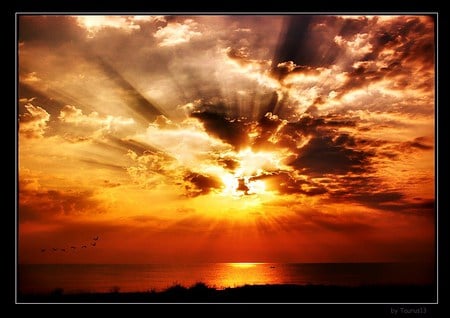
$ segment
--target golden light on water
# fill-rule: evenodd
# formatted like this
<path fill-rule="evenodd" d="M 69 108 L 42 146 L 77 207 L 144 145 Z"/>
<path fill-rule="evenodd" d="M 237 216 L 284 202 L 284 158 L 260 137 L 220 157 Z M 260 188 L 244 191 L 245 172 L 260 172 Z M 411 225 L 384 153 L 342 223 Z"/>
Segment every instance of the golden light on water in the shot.
<path fill-rule="evenodd" d="M 251 263 L 243 262 L 239 262 L 237 263 L 230 263 L 229 266 L 237 268 L 250 268 L 258 266 L 256 265 L 266 264 L 264 263 Z"/>
<path fill-rule="evenodd" d="M 238 263 L 226 263 L 221 266 L 214 280 L 214 283 L 218 288 L 235 287 L 246 285 L 260 285 L 280 283 L 282 279 L 279 275 L 281 273 L 277 271 L 275 265 L 268 263 L 236 262 Z"/>

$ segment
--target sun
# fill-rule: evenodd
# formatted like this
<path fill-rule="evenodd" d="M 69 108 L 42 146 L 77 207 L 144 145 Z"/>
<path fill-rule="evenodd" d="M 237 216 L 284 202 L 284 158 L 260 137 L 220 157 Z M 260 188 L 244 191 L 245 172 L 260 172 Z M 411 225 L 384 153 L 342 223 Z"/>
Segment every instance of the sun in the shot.
<path fill-rule="evenodd" d="M 288 169 L 282 162 L 286 155 L 276 152 L 260 151 L 256 152 L 250 148 L 246 148 L 234 154 L 233 158 L 238 164 L 237 168 L 233 171 L 223 171 L 219 176 L 223 185 L 221 193 L 223 196 L 240 197 L 251 195 L 263 195 L 268 194 L 269 190 L 266 183 L 263 179 L 271 174 Z"/>
<path fill-rule="evenodd" d="M 237 190 L 239 182 L 237 178 L 232 174 L 231 173 L 227 173 L 222 176 L 221 179 L 224 185 L 224 187 L 222 193 L 224 195 L 238 196 Z"/>
<path fill-rule="evenodd" d="M 245 195 L 260 194 L 266 194 L 266 185 L 264 181 L 260 180 L 256 180 L 252 181 L 250 177 L 243 177 L 238 175 L 234 175 L 230 173 L 231 174 L 226 174 L 221 177 L 224 186 L 222 194 L 226 196 L 240 197 Z"/>
<path fill-rule="evenodd" d="M 241 197 L 247 195 L 264 195 L 271 191 L 264 180 L 264 179 L 275 173 L 282 171 L 287 171 L 290 169 L 283 162 L 289 154 L 278 151 L 255 151 L 250 148 L 246 148 L 234 154 L 233 158 L 238 164 L 235 170 L 231 171 L 223 171 L 219 176 L 223 184 L 223 188 L 221 194 L 224 196 Z"/>

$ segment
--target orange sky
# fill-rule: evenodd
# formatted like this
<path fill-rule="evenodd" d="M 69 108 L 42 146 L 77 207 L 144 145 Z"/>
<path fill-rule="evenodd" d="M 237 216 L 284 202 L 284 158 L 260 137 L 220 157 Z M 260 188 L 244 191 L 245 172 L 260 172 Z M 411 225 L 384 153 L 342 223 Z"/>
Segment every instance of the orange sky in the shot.
<path fill-rule="evenodd" d="M 19 263 L 154 263 L 177 262 L 329 262 L 431 260 L 434 256 L 435 200 L 434 192 L 435 50 L 433 18 L 422 16 L 283 16 L 20 16 L 18 24 L 19 202 Z M 96 246 L 92 246 L 94 236 L 99 236 Z"/>

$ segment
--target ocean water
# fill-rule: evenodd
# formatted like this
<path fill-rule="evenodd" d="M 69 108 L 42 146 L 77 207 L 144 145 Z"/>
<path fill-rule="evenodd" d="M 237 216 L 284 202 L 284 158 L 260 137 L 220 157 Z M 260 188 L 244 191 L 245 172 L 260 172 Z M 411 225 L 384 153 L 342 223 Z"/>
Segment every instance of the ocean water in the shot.
<path fill-rule="evenodd" d="M 206 263 L 202 264 L 54 264 L 23 264 L 18 266 L 18 291 L 22 293 L 48 293 L 61 288 L 65 293 L 121 291 L 122 292 L 147 291 L 151 290 L 160 291 L 176 284 L 180 284 L 187 287 L 199 282 L 205 283 L 209 286 L 220 289 L 245 285 L 282 284 L 297 284 L 301 285 L 312 284 L 349 286 L 370 285 L 415 284 L 419 285 L 432 284 L 434 280 L 434 264 L 416 263 L 304 263 L 300 264 L 258 263 Z"/>

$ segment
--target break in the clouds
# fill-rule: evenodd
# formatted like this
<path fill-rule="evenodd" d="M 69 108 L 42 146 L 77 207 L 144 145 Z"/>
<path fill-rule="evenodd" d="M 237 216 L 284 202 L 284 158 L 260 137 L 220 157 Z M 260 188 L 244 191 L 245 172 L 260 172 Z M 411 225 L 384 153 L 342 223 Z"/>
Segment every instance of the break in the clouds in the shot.
<path fill-rule="evenodd" d="M 103 252 L 104 259 L 116 260 L 115 250 L 140 262 L 145 261 L 139 252 L 150 240 L 165 239 L 167 248 L 152 244 L 154 255 L 147 258 L 206 260 L 200 253 L 207 248 L 210 260 L 232 260 L 247 253 L 246 259 L 267 260 L 276 256 L 282 261 L 393 260 L 400 258 L 417 259 L 432 254 L 434 223 L 435 22 L 433 16 L 341 16 L 335 15 L 237 16 L 19 16 L 19 63 L 18 67 L 19 175 L 19 227 L 22 258 L 28 262 L 39 262 L 39 253 L 30 252 L 34 240 L 44 235 L 46 240 L 64 236 L 52 224 L 57 221 L 70 229 L 72 237 L 85 226 L 99 226 L 128 239 L 121 240 L 110 234 L 112 250 Z M 234 250 L 227 242 L 234 239 L 242 248 Z M 340 256 L 334 252 L 343 245 L 347 251 Z M 247 241 L 238 238 L 246 232 Z M 367 242 L 366 249 L 359 242 Z"/>

